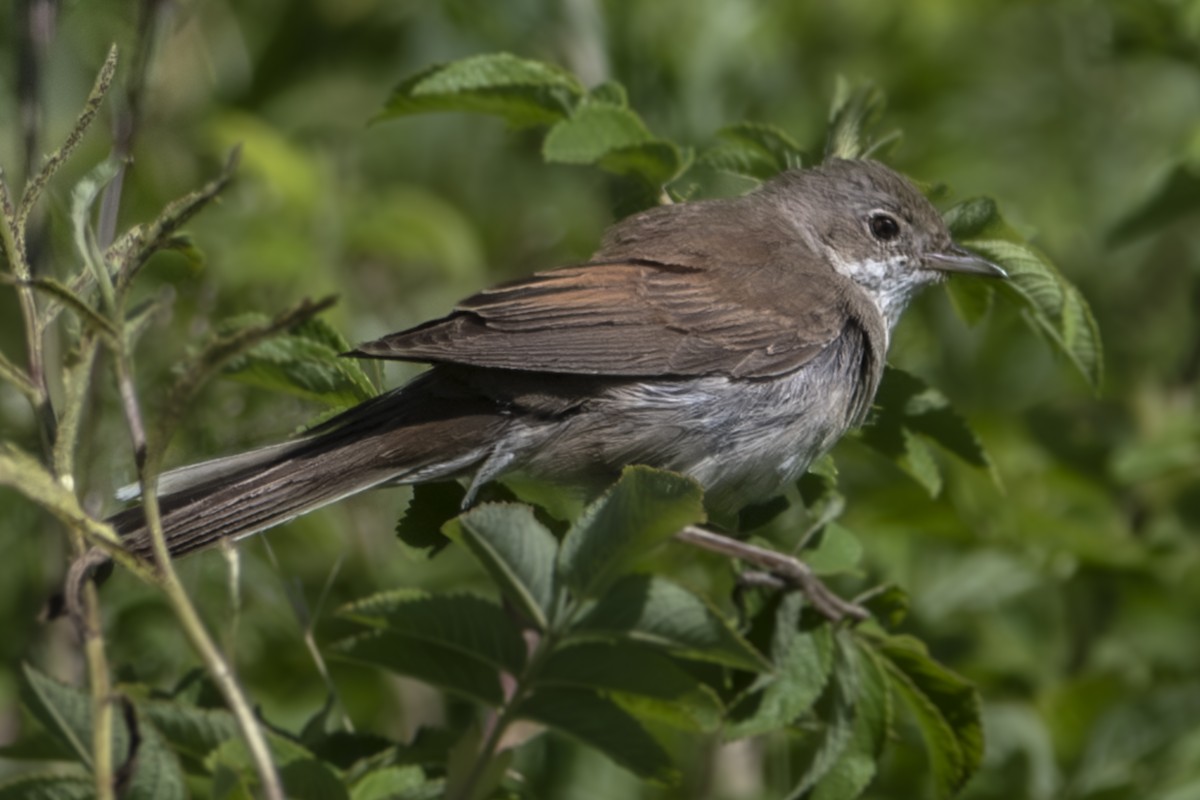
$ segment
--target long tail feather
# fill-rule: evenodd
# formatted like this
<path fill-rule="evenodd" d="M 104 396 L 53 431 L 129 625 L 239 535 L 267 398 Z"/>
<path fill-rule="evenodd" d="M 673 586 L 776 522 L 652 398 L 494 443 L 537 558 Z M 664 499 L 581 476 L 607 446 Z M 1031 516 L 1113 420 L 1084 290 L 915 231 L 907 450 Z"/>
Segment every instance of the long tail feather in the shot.
<path fill-rule="evenodd" d="M 406 483 L 465 474 L 487 455 L 488 443 L 496 441 L 506 421 L 489 403 L 475 399 L 436 396 L 426 386 L 412 385 L 362 404 L 299 440 L 190 466 L 163 474 L 158 495 L 163 530 L 172 555 L 182 555 L 222 541 L 244 538 L 356 493 L 386 483 Z M 148 558 L 152 547 L 141 506 L 123 511 L 109 518 L 131 551 Z"/>

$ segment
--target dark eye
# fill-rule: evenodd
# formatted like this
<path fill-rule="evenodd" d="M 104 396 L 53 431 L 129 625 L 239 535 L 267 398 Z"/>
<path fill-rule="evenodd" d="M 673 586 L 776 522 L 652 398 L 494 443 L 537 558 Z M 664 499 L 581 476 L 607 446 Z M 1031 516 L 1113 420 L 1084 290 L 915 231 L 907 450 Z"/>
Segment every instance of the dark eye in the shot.
<path fill-rule="evenodd" d="M 890 241 L 896 238 L 900 233 L 900 225 L 896 218 L 889 214 L 881 212 L 876 212 L 871 215 L 868 221 L 871 233 L 878 239 L 882 241 Z"/>

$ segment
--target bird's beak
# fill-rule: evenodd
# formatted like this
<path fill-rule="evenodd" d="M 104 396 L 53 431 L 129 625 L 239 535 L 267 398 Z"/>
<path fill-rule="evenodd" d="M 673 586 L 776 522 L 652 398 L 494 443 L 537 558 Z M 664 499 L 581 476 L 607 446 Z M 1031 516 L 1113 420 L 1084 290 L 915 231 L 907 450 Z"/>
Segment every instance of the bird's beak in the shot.
<path fill-rule="evenodd" d="M 1007 273 L 1003 268 L 955 244 L 951 244 L 949 247 L 939 252 L 925 254 L 924 259 L 925 264 L 928 268 L 944 272 L 970 274 L 999 278 L 1008 278 Z"/>

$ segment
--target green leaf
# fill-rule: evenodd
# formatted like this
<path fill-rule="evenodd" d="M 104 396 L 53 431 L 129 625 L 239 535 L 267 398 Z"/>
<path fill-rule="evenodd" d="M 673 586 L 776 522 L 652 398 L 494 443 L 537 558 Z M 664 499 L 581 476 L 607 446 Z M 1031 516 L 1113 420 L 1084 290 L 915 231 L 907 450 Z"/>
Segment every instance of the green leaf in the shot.
<path fill-rule="evenodd" d="M 347 658 L 381 667 L 390 671 L 409 676 L 470 699 L 492 705 L 499 705 L 503 700 L 498 672 L 485 662 L 465 655 L 459 650 L 396 634 L 385 629 L 357 636 L 339 643 L 336 651 Z"/>
<path fill-rule="evenodd" d="M 664 650 L 677 657 L 719 664 L 737 669 L 759 672 L 770 667 L 769 662 L 760 654 L 713 608 L 703 599 L 680 586 L 658 576 L 628 575 L 618 580 L 579 620 L 571 630 L 571 635 L 611 637 L 628 637 Z"/>
<path fill-rule="evenodd" d="M 21 691 L 22 699 L 29 710 L 49 731 L 68 744 L 84 764 L 91 767 L 92 708 L 90 698 L 85 692 L 52 679 L 29 665 L 24 665 Z M 132 800 L 170 800 L 187 797 L 182 771 L 175 755 L 168 749 L 162 736 L 149 721 L 139 718 L 138 725 L 139 740 L 132 781 L 124 796 Z M 126 759 L 130 745 L 130 735 L 119 709 L 113 716 L 112 736 L 114 759 L 117 765 Z"/>
<path fill-rule="evenodd" d="M 983 754 L 983 737 L 980 700 L 977 690 L 962 678 L 931 659 L 922 643 L 910 636 L 892 636 L 880 642 L 876 649 L 882 659 L 890 689 L 903 700 L 912 713 L 925 741 L 936 798 L 952 798 L 979 768 Z"/>
<path fill-rule="evenodd" d="M 855 649 L 857 684 L 857 694 L 854 698 L 853 730 L 850 738 L 836 759 L 820 779 L 811 795 L 811 800 L 852 800 L 863 793 L 876 774 L 878 760 L 882 752 L 892 720 L 891 698 L 882 664 L 870 648 L 857 639 L 852 645 Z"/>
<path fill-rule="evenodd" d="M 224 742 L 238 735 L 237 724 L 231 713 L 223 709 L 208 709 L 181 702 L 158 700 L 143 700 L 138 703 L 138 711 L 154 725 L 175 748 L 197 758 L 202 758 Z"/>
<path fill-rule="evenodd" d="M 675 145 L 654 136 L 636 113 L 624 107 L 604 102 L 584 102 L 567 118 L 554 125 L 543 142 L 543 156 L 547 162 L 598 166 L 615 174 L 638 177 L 655 186 L 662 185 L 677 175 L 683 165 L 683 156 Z"/>
<path fill-rule="evenodd" d="M 351 788 L 350 795 L 351 800 L 395 800 L 399 797 L 404 797 L 408 792 L 418 790 L 429 783 L 421 767 L 410 766 L 390 766 L 371 771 L 355 782 Z"/>
<path fill-rule="evenodd" d="M 376 121 L 400 116 L 437 111 L 464 111 L 498 115 L 515 128 L 551 124 L 566 117 L 583 96 L 583 88 L 572 75 L 550 64 L 524 59 L 505 53 L 474 56 L 428 68 L 405 80 L 395 88 Z"/>
<path fill-rule="evenodd" d="M 441 530 L 446 523 L 461 512 L 466 490 L 456 481 L 431 482 L 414 485 L 406 509 L 396 525 L 395 534 L 408 546 L 418 549 L 429 549 L 431 557 L 452 541 Z"/>
<path fill-rule="evenodd" d="M 580 597 L 595 596 L 630 562 L 687 525 L 703 521 L 704 515 L 701 489 L 695 481 L 676 474 L 644 467 L 629 467 L 624 470 L 619 481 L 598 500 L 587 507 L 566 535 L 561 549 L 559 562 L 561 574 Z"/>
<path fill-rule="evenodd" d="M 278 771 L 288 798 L 296 800 L 349 800 L 350 795 L 339 775 L 328 765 L 316 759 L 298 759 L 284 765 Z"/>
<path fill-rule="evenodd" d="M 22 668 L 21 698 L 25 706 L 42 725 L 57 738 L 68 746 L 85 765 L 91 768 L 91 715 L 90 698 L 79 690 L 56 681 L 26 663 Z M 119 747 L 113 749 L 121 753 L 126 745 L 123 741 Z"/>
<path fill-rule="evenodd" d="M 850 530 L 835 522 L 830 522 L 825 525 L 819 543 L 816 547 L 805 551 L 803 555 L 804 562 L 818 575 L 827 575 L 841 573 L 853 570 L 860 562 L 863 551 L 862 543 Z"/>
<path fill-rule="evenodd" d="M 115 311 L 115 298 L 108 264 L 96 240 L 94 228 L 91 223 L 91 211 L 97 197 L 121 170 L 122 165 L 119 159 L 112 157 L 99 164 L 74 186 L 72 191 L 71 218 L 76 249 L 81 259 L 87 267 L 93 282 L 99 286 L 109 314 Z"/>
<path fill-rule="evenodd" d="M 376 396 L 375 388 L 357 362 L 340 356 L 350 347 L 336 330 L 320 318 L 309 318 L 291 328 L 285 333 L 265 339 L 246 352 L 230 360 L 225 367 L 225 373 L 246 383 L 311 399 L 335 407 L 355 404 Z M 228 336 L 243 328 L 260 325 L 267 321 L 265 315 L 251 314 L 226 321 L 218 330 L 219 336 Z"/>
<path fill-rule="evenodd" d="M 858 658 L 850 634 L 843 631 L 833 638 L 833 666 L 825 689 L 814 708 L 816 718 L 821 724 L 821 730 L 801 780 L 788 796 L 794 800 L 808 796 L 815 786 L 825 778 L 844 755 L 854 736 L 854 722 L 860 687 Z"/>
<path fill-rule="evenodd" d="M 559 545 L 552 533 L 535 518 L 533 510 L 527 505 L 491 503 L 481 505 L 460 516 L 446 528 L 452 539 L 461 539 L 489 573 L 505 595 L 541 630 L 547 630 L 555 613 L 556 590 L 555 569 Z"/>
<path fill-rule="evenodd" d="M 311 753 L 299 744 L 276 733 L 268 731 L 266 737 L 272 761 L 277 767 L 288 798 L 299 800 L 348 800 L 349 795 L 338 772 L 329 765 L 313 757 Z M 209 771 L 215 773 L 222 768 L 231 770 L 251 781 L 255 774 L 253 762 L 242 739 L 236 738 L 225 742 L 205 759 L 205 764 Z"/>
<path fill-rule="evenodd" d="M 868 82 L 853 86 L 845 79 L 839 76 L 835 89 L 835 95 L 830 108 L 825 154 L 827 158 L 858 159 L 879 155 L 899 138 L 899 131 L 894 131 L 877 138 L 872 138 L 870 132 L 882 116 L 885 100 L 883 92 L 875 85 Z"/>
<path fill-rule="evenodd" d="M 863 431 L 862 440 L 898 464 L 933 496 L 939 494 L 942 484 L 941 470 L 925 440 L 934 441 L 972 466 L 991 469 L 991 461 L 975 434 L 942 394 L 914 375 L 888 366 L 876 398 L 877 412 L 870 425 Z"/>
<path fill-rule="evenodd" d="M 175 753 L 171 751 L 161 733 L 151 723 L 143 722 L 139 724 L 140 743 L 138 747 L 133 780 L 129 788 L 122 796 L 124 800 L 185 800 L 190 796 L 181 766 Z"/>
<path fill-rule="evenodd" d="M 451 650 L 487 665 L 494 669 L 517 673 L 524 668 L 526 652 L 524 640 L 518 628 L 498 605 L 478 597 L 465 594 L 433 595 L 414 589 L 397 589 L 379 593 L 358 601 L 342 609 L 340 614 L 382 627 L 391 635 L 413 640 L 413 648 L 426 643 Z"/>
<path fill-rule="evenodd" d="M 873 591 L 865 598 L 861 600 L 861 604 L 868 609 L 873 619 L 877 621 L 886 628 L 894 628 L 900 625 L 907 616 L 911 605 L 909 596 L 903 589 L 894 585 L 885 585 Z"/>
<path fill-rule="evenodd" d="M 643 718 L 651 718 L 684 729 L 708 731 L 715 730 L 721 719 L 722 705 L 713 691 L 676 665 L 667 657 L 644 644 L 619 640 L 611 642 L 584 642 L 556 648 L 547 659 L 537 675 L 538 686 L 558 686 L 590 689 L 611 696 L 626 709 Z"/>
<path fill-rule="evenodd" d="M 799 145 L 782 129 L 768 124 L 745 122 L 723 128 L 717 133 L 720 143 L 704 152 L 697 161 L 709 167 L 760 181 L 764 181 L 787 169 L 798 168 L 807 160 Z"/>
<path fill-rule="evenodd" d="M 1103 378 L 1103 352 L 1098 326 L 1090 308 L 1076 287 L 1066 280 L 1046 256 L 1031 245 L 1002 218 L 994 202 L 988 198 L 975 198 L 963 202 L 946 212 L 946 223 L 958 242 L 1004 267 L 1010 279 L 996 283 L 996 290 L 1017 304 L 1035 330 L 1043 334 L 1078 369 L 1093 390 L 1098 390 Z"/>
<path fill-rule="evenodd" d="M 587 690 L 548 687 L 538 689 L 520 704 L 517 712 L 520 717 L 540 722 L 602 752 L 615 762 L 642 778 L 661 783 L 675 783 L 678 779 L 678 772 L 661 746 L 636 720 L 614 702 Z"/>
<path fill-rule="evenodd" d="M 731 725 L 726 733 L 731 737 L 743 737 L 767 732 L 790 725 L 803 713 L 809 710 L 825 689 L 833 666 L 833 644 L 830 626 L 823 624 L 814 624 L 800 617 L 805 601 L 800 592 L 773 596 L 755 620 L 750 636 L 752 642 L 761 642 L 769 647 L 773 671 L 759 676 L 748 688 L 730 712 Z"/>
<path fill-rule="evenodd" d="M 0 800 L 90 800 L 96 796 L 94 780 L 89 776 L 81 774 L 56 774 L 25 774 L 7 781 L 0 783 Z"/>

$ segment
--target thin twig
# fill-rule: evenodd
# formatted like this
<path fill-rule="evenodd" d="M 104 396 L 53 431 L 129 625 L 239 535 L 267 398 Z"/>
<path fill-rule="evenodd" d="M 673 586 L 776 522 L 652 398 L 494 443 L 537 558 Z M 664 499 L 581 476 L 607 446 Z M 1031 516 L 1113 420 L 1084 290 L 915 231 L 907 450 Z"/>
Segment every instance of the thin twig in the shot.
<path fill-rule="evenodd" d="M 158 456 L 147 449 L 144 425 L 126 353 L 122 352 L 117 357 L 118 379 L 126 421 L 131 434 L 139 474 L 145 519 L 159 573 L 158 582 L 191 644 L 199 655 L 234 716 L 246 744 L 260 781 L 264 795 L 269 800 L 284 800 L 282 785 L 261 728 L 246 697 L 226 661 L 205 627 L 178 578 L 173 566 L 163 529 L 156 491 L 157 477 L 155 467 Z"/>
<path fill-rule="evenodd" d="M 782 579 L 803 592 L 817 610 L 828 619 L 835 622 L 845 619 L 864 620 L 869 618 L 869 613 L 860 606 L 844 600 L 829 590 L 808 565 L 793 556 L 733 539 L 696 526 L 688 526 L 674 535 L 676 540 L 714 552 L 751 563 Z"/>

